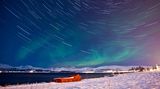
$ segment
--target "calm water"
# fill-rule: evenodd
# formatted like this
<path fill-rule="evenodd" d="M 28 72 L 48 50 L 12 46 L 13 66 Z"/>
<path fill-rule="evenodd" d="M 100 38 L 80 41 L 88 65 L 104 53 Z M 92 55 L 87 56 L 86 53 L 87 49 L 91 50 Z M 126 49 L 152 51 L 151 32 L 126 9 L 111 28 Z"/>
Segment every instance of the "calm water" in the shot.
<path fill-rule="evenodd" d="M 0 85 L 5 86 L 3 85 L 8 85 L 23 84 L 33 83 L 48 82 L 52 82 L 54 78 L 61 77 L 66 77 L 77 74 L 75 73 L 1 73 L 0 76 Z M 110 76 L 108 77 L 112 76 L 112 74 L 102 73 L 79 73 L 82 77 L 82 79 L 95 78 L 99 77 Z"/>

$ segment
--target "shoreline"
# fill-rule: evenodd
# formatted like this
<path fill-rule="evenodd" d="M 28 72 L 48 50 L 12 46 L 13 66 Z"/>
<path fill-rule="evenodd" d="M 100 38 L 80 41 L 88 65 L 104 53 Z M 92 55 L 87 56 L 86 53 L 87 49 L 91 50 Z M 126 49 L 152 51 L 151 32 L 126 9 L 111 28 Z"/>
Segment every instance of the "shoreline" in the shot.
<path fill-rule="evenodd" d="M 111 77 L 114 75 L 110 73 L 46 73 L 48 74 L 44 73 L 46 74 L 42 73 L 1 73 L 0 75 L 1 83 L 0 81 L 0 86 L 7 86 L 14 85 L 12 86 L 16 85 L 29 84 L 40 83 L 47 82 L 45 83 L 53 82 L 54 78 L 64 77 L 68 77 L 73 75 L 80 74 L 82 78 L 83 79 L 87 79 L 100 78 L 106 76 Z"/>
<path fill-rule="evenodd" d="M 79 89 L 85 89 L 89 88 L 94 89 L 108 89 L 108 88 L 105 87 L 110 87 L 109 89 L 128 89 L 128 88 L 133 89 L 149 89 L 153 88 L 156 89 L 160 89 L 160 72 L 138 72 L 136 73 L 122 74 L 112 77 L 92 78 L 94 79 L 84 79 L 81 81 L 77 82 L 61 83 L 57 83 L 53 82 L 47 83 L 28 84 L 12 86 L 0 87 L 0 89 L 56 89 L 73 89 L 77 87 Z"/>

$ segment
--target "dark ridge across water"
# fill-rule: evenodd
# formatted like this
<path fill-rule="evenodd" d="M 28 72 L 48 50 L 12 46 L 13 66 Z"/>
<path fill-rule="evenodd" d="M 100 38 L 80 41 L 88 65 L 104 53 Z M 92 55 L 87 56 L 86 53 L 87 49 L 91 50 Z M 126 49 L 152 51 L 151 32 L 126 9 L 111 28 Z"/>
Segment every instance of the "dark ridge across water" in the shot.
<path fill-rule="evenodd" d="M 76 74 L 80 74 L 82 77 L 82 79 L 96 78 L 108 76 L 109 77 L 114 76 L 110 73 L 1 73 L 0 76 L 0 86 L 14 85 L 21 84 L 27 84 L 34 83 L 49 82 L 53 82 L 54 77 L 55 78 L 62 77 L 68 77 Z"/>

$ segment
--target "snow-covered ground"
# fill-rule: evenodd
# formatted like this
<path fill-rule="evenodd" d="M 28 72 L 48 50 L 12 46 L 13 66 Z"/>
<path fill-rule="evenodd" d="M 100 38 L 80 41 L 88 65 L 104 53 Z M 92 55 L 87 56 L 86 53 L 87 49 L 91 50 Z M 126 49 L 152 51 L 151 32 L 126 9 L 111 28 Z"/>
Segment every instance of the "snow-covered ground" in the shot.
<path fill-rule="evenodd" d="M 160 89 L 160 72 L 143 72 L 139 73 L 135 73 L 123 74 L 112 77 L 92 78 L 94 79 L 85 79 L 79 82 L 61 83 L 53 83 L 55 82 L 47 83 L 34 84 L 24 85 L 10 86 L 4 87 L 0 87 L 0 89 Z"/>

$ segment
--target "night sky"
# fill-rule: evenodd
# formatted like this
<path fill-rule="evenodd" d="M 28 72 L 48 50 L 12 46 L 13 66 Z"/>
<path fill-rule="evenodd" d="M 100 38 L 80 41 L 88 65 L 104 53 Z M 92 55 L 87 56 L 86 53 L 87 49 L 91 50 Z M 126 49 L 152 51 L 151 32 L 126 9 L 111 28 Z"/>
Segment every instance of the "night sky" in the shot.
<path fill-rule="evenodd" d="M 68 66 L 75 67 L 94 66 L 113 65 L 149 65 L 160 64 L 160 0 L 1 0 L 0 3 L 0 64 L 6 64 L 14 66 L 26 65 L 30 65 L 40 67 L 64 67 Z"/>

